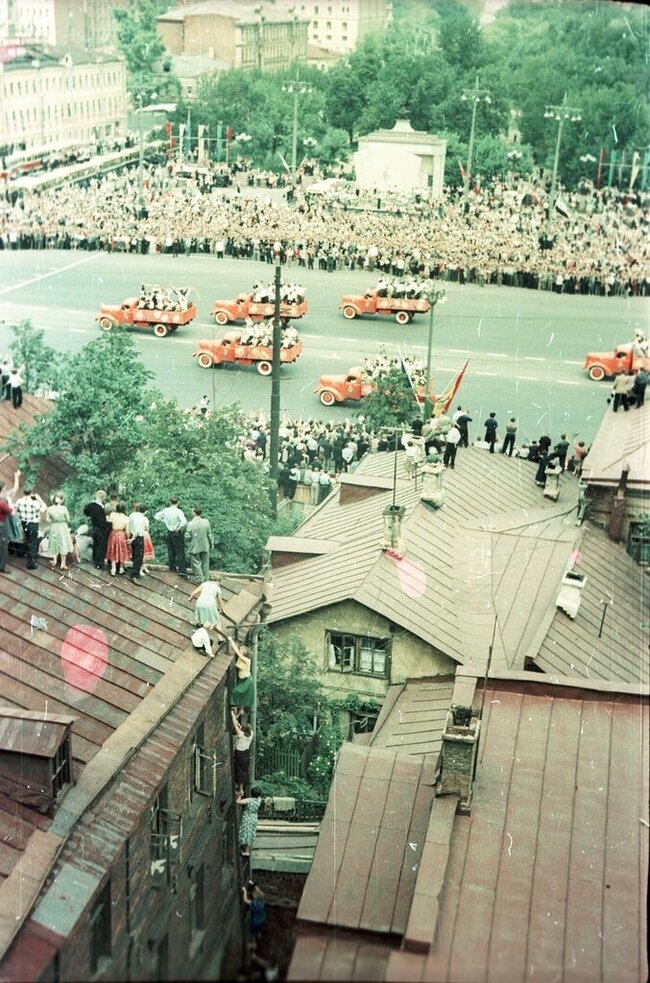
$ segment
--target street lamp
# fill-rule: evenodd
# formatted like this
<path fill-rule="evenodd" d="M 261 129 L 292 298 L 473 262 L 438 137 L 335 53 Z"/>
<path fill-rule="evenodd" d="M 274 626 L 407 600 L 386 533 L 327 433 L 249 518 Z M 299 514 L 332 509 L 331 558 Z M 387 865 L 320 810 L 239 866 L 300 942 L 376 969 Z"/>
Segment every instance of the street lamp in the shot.
<path fill-rule="evenodd" d="M 308 83 L 302 82 L 298 79 L 294 79 L 287 82 L 282 85 L 282 91 L 293 96 L 293 124 L 292 137 L 291 170 L 292 184 L 295 184 L 297 156 L 298 103 L 299 96 L 307 94 L 312 91 L 312 87 Z"/>
<path fill-rule="evenodd" d="M 467 213 L 469 209 L 468 197 L 474 144 L 477 106 L 482 101 L 486 104 L 491 104 L 491 98 L 488 90 L 479 88 L 479 79 L 477 75 L 474 89 L 470 89 L 464 90 L 461 99 L 472 102 L 472 111 L 469 144 L 468 149 L 467 165 L 463 180 L 464 184 L 463 198 L 464 204 L 464 212 Z"/>
<path fill-rule="evenodd" d="M 581 110 L 567 105 L 567 96 L 565 92 L 562 104 L 558 105 L 547 105 L 543 116 L 547 119 L 555 119 L 558 125 L 550 193 L 549 198 L 545 233 L 547 241 L 549 240 L 556 199 L 556 187 L 560 148 L 563 128 L 566 121 L 577 122 L 581 120 Z"/>
<path fill-rule="evenodd" d="M 429 314 L 428 336 L 425 397 L 423 403 L 423 418 L 426 420 L 432 413 L 433 404 L 431 399 L 432 385 L 432 368 L 433 334 L 434 314 L 435 308 L 438 303 L 445 303 L 447 299 L 446 292 L 442 289 L 433 288 L 425 295 L 430 305 Z"/>
<path fill-rule="evenodd" d="M 138 122 L 139 138 L 138 180 L 138 218 L 143 218 L 145 209 L 144 202 L 144 177 L 143 173 L 144 161 L 144 116 L 143 112 L 144 104 L 144 93 L 142 88 L 139 93 L 139 118 Z M 150 97 L 155 100 L 157 93 L 153 92 Z"/>

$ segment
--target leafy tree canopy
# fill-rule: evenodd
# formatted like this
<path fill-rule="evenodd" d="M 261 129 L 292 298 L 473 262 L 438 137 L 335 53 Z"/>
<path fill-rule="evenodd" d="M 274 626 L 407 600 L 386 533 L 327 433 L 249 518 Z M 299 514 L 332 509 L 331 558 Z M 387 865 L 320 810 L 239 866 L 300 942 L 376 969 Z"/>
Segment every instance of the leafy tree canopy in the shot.
<path fill-rule="evenodd" d="M 127 70 L 127 87 L 133 98 L 135 106 L 149 104 L 154 100 L 163 101 L 167 98 L 175 98 L 181 90 L 178 81 L 169 71 L 169 63 L 164 46 L 158 34 L 156 18 L 169 8 L 168 0 L 131 0 L 127 7 L 118 7 L 113 12 L 118 25 L 117 32 L 118 49 L 125 59 Z"/>
<path fill-rule="evenodd" d="M 32 392 L 39 390 L 59 390 L 62 384 L 67 356 L 45 344 L 43 331 L 34 328 L 29 319 L 11 327 L 15 337 L 10 346 L 10 352 L 15 366 L 24 366 L 25 389 Z"/>
<path fill-rule="evenodd" d="M 385 428 L 398 427 L 408 424 L 415 418 L 420 416 L 421 411 L 415 399 L 414 393 L 404 372 L 399 369 L 390 369 L 374 379 L 376 388 L 364 401 L 364 409 L 365 425 L 371 430 L 379 430 Z"/>

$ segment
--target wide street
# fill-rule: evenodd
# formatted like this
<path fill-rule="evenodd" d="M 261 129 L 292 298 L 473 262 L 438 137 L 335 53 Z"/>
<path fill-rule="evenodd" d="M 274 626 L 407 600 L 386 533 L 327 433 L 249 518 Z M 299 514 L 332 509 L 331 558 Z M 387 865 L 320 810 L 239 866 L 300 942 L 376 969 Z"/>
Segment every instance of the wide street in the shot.
<path fill-rule="evenodd" d="M 434 323 L 434 389 L 441 391 L 469 357 L 469 367 L 456 401 L 468 407 L 475 422 L 469 431 L 473 437 L 489 412 L 495 410 L 502 430 L 508 418 L 515 415 L 519 421 L 518 441 L 547 432 L 555 439 L 565 430 L 576 439 L 592 441 L 603 413 L 610 385 L 591 383 L 582 367 L 586 351 L 611 350 L 616 343 L 632 339 L 635 326 L 647 324 L 647 301 L 641 298 L 571 296 L 504 287 L 446 284 L 447 302 L 436 307 Z M 218 259 L 207 254 L 182 257 L 51 251 L 4 251 L 0 253 L 1 353 L 8 351 L 12 325 L 26 318 L 45 332 L 46 343 L 60 350 L 76 351 L 101 333 L 94 319 L 102 302 L 117 303 L 138 293 L 141 283 L 191 287 L 198 310 L 197 320 L 171 337 L 159 340 L 147 332 L 133 331 L 133 337 L 160 390 L 186 407 L 194 406 L 205 392 L 216 406 L 239 402 L 246 410 L 269 412 L 271 383 L 252 368 L 229 367 L 219 371 L 201 369 L 191 356 L 199 337 L 219 337 L 222 330 L 208 317 L 215 298 L 231 298 L 250 287 L 256 278 L 271 282 L 275 268 L 263 263 Z M 291 266 L 283 269 L 283 279 L 304 284 L 310 311 L 298 325 L 306 347 L 297 363 L 282 368 L 282 410 L 291 418 L 299 416 L 326 420 L 363 413 L 361 402 L 325 409 L 313 392 L 321 373 L 342 373 L 381 346 L 426 358 L 429 317 L 423 314 L 403 328 L 384 316 L 346 321 L 337 307 L 343 293 L 360 293 L 374 284 L 375 276 L 361 271 L 328 273 Z"/>

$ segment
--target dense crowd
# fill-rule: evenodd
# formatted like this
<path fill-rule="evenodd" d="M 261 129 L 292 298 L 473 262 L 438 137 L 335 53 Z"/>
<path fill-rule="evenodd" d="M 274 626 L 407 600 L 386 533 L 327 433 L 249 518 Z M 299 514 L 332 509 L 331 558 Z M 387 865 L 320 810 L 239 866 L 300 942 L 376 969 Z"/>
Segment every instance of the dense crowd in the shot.
<path fill-rule="evenodd" d="M 599 191 L 588 185 L 562 197 L 566 218 L 557 213 L 553 216 L 552 249 L 546 235 L 547 190 L 540 183 L 516 182 L 512 187 L 496 181 L 472 193 L 467 210 L 457 192 L 446 190 L 438 201 L 413 204 L 407 211 L 391 205 L 391 194 L 382 193 L 382 209 L 351 208 L 336 195 L 311 195 L 300 192 L 289 202 L 241 192 L 227 197 L 219 192 L 203 194 L 196 184 L 181 182 L 163 166 L 153 166 L 146 171 L 146 217 L 139 215 L 137 171 L 114 174 L 45 194 L 31 193 L 0 205 L 0 244 L 5 248 L 99 249 L 129 252 L 205 253 L 327 270 L 358 268 L 422 282 L 435 277 L 465 283 L 509 285 L 567 293 L 646 295 L 650 294 L 650 255 L 647 235 L 650 197 L 646 192 L 626 194 L 610 187 Z"/>

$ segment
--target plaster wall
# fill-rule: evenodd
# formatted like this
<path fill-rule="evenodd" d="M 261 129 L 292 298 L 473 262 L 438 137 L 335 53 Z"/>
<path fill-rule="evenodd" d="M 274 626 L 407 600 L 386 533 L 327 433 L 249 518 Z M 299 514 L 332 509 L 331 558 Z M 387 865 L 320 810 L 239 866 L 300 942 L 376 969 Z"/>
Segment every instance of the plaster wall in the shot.
<path fill-rule="evenodd" d="M 362 140 L 360 144 L 360 148 L 354 155 L 356 182 L 361 189 L 368 190 L 398 191 L 406 193 L 425 189 L 434 197 L 441 196 L 443 185 L 445 153 L 446 146 L 444 142 L 439 146 L 424 142 L 420 144 L 406 144 L 369 140 Z"/>
<path fill-rule="evenodd" d="M 383 699 L 389 684 L 402 682 L 407 678 L 454 674 L 456 662 L 409 632 L 391 623 L 384 617 L 354 601 L 349 600 L 270 626 L 280 638 L 298 637 L 315 657 L 325 677 L 323 683 L 332 696 L 339 694 L 343 696 L 352 691 L 362 695 Z M 382 678 L 359 673 L 334 671 L 329 668 L 326 633 L 330 630 L 382 638 L 391 638 L 392 642 L 388 677 Z"/>

